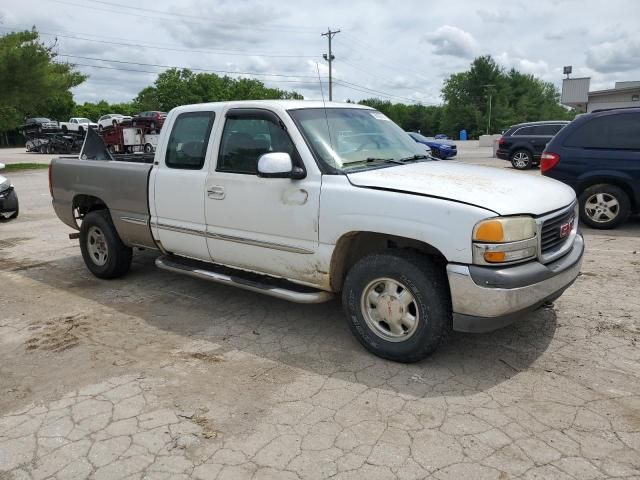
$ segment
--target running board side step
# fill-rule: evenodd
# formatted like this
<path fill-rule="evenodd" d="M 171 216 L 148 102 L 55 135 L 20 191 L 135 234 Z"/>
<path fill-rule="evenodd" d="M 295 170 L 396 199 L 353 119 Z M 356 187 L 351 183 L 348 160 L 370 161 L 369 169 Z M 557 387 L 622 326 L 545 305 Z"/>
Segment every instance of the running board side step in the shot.
<path fill-rule="evenodd" d="M 256 274 L 227 267 L 171 255 L 159 256 L 155 261 L 157 267 L 168 271 L 206 280 L 217 283 L 236 287 L 246 290 L 298 303 L 305 303 L 309 304 L 326 302 L 334 298 L 332 293 L 300 285 L 284 280 Z"/>

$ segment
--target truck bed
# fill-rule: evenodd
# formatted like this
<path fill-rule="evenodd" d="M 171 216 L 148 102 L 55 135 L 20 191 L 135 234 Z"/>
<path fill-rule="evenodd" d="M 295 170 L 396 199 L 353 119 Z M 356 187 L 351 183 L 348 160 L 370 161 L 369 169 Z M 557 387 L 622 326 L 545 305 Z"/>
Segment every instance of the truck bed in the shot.
<path fill-rule="evenodd" d="M 152 237 L 149 222 L 150 215 L 148 203 L 148 182 L 153 160 L 153 155 L 130 154 L 132 155 L 117 155 L 115 160 L 86 160 L 75 157 L 61 157 L 51 160 L 51 184 L 53 199 L 53 206 L 57 214 L 66 224 L 75 229 L 79 229 L 75 209 L 84 202 L 103 204 L 109 209 L 113 223 L 124 243 L 130 246 L 157 247 Z"/>

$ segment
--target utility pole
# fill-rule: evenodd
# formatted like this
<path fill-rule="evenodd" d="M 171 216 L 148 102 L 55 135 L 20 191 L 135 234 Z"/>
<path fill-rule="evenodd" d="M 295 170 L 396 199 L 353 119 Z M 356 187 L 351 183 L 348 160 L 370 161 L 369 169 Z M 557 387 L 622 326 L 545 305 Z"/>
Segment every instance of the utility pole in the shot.
<path fill-rule="evenodd" d="M 491 124 L 492 102 L 492 88 L 496 86 L 492 84 L 485 84 L 487 85 L 483 85 L 488 91 L 489 98 L 488 99 L 488 114 L 487 125 L 487 129 L 486 133 L 490 135 Z"/>
<path fill-rule="evenodd" d="M 329 101 L 332 101 L 332 61 L 336 58 L 332 53 L 332 38 L 338 33 L 340 33 L 340 30 L 332 31 L 329 27 L 327 32 L 321 34 L 321 36 L 326 36 L 328 39 L 328 54 L 323 54 L 323 58 L 328 61 L 329 71 Z"/>

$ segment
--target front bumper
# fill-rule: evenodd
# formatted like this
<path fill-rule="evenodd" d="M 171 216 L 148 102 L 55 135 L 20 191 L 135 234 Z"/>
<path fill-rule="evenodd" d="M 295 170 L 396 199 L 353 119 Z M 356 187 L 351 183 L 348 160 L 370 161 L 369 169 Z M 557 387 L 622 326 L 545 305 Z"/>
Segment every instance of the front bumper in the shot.
<path fill-rule="evenodd" d="M 0 214 L 12 214 L 18 210 L 18 198 L 14 188 L 10 186 L 10 188 L 0 193 Z"/>
<path fill-rule="evenodd" d="M 496 153 L 496 157 L 503 160 L 509 160 L 509 154 L 507 151 L 497 150 Z"/>
<path fill-rule="evenodd" d="M 534 262 L 496 269 L 497 268 L 451 264 L 446 267 L 450 286 L 454 318 L 453 323 L 454 330 L 465 332 L 488 332 L 507 325 L 521 318 L 523 314 L 539 307 L 545 303 L 556 299 L 576 280 L 580 270 L 584 249 L 584 241 L 581 235 L 577 234 L 572 249 L 560 259 L 545 265 L 538 262 Z"/>

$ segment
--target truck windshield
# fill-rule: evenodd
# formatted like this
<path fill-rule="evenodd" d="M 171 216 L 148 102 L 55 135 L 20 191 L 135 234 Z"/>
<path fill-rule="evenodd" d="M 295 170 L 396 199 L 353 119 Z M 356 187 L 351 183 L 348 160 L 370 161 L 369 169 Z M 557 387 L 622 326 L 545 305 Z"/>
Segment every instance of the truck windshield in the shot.
<path fill-rule="evenodd" d="M 314 153 L 320 160 L 332 168 L 343 172 L 371 168 L 425 159 L 424 150 L 399 127 L 383 114 L 375 110 L 352 108 L 309 108 L 289 111 Z"/>

